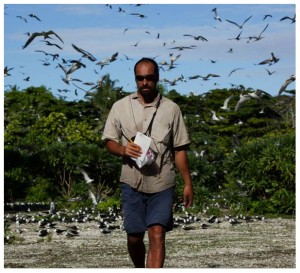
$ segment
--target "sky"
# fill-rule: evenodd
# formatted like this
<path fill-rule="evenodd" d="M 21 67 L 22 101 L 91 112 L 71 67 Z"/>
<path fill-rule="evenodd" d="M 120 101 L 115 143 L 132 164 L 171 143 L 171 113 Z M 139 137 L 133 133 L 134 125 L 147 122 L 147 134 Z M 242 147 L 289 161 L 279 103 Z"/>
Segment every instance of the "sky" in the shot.
<path fill-rule="evenodd" d="M 266 4 L 245 4 L 241 2 L 237 4 L 223 4 L 219 1 L 214 4 L 207 4 L 200 1 L 189 4 L 167 2 L 162 4 L 115 4 L 98 1 L 85 1 L 83 5 L 73 1 L 64 1 L 65 4 L 58 4 L 52 1 L 32 1 L 23 5 L 21 1 L 4 1 L 4 64 L 9 70 L 10 75 L 4 77 L 4 91 L 15 85 L 21 90 L 31 86 L 46 86 L 55 96 L 70 100 L 84 99 L 87 92 L 106 74 L 110 75 L 111 80 L 116 80 L 116 86 L 128 92 L 134 92 L 136 88 L 133 69 L 135 63 L 142 57 L 154 57 L 160 67 L 160 79 L 168 91 L 174 89 L 182 95 L 194 94 L 199 95 L 217 88 L 229 88 L 242 85 L 246 88 L 260 89 L 276 97 L 283 82 L 296 72 L 296 40 L 295 34 L 296 24 L 288 19 L 280 21 L 284 16 L 293 17 L 296 12 L 296 6 L 292 1 L 287 4 L 265 1 Z M 61 67 L 68 69 L 69 64 L 62 61 L 76 60 L 85 65 L 70 74 L 72 80 L 68 84 L 63 81 L 65 73 Z M 44 40 L 42 36 L 37 36 L 23 49 L 29 37 L 26 33 L 39 32 L 53 30 L 56 35 L 51 34 L 49 39 Z M 72 44 L 92 55 L 97 60 L 91 61 L 73 48 Z M 276 63 L 264 64 L 259 63 L 270 58 L 272 53 L 280 60 Z M 99 63 L 111 57 L 118 52 L 117 59 L 102 67 Z M 209 77 L 207 81 L 201 77 L 190 79 L 195 76 L 206 77 L 209 73 L 219 77 Z M 173 68 L 169 69 L 170 60 L 177 57 Z M 288 90 L 295 89 L 295 81 L 288 86 Z M 173 87 L 169 82 L 179 78 L 183 79 L 177 81 Z M 214 7 L 221 20 L 215 19 Z M 50 54 L 59 54 L 55 60 Z M 29 14 L 35 14 L 38 18 L 30 17 Z M 197 41 L 192 37 L 202 36 Z M 251 38 L 257 36 L 262 38 L 258 40 Z M 246 21 L 240 29 L 235 23 L 241 26 Z M 178 50 L 182 46 L 187 48 Z M 48 46 L 46 42 L 53 44 Z"/>

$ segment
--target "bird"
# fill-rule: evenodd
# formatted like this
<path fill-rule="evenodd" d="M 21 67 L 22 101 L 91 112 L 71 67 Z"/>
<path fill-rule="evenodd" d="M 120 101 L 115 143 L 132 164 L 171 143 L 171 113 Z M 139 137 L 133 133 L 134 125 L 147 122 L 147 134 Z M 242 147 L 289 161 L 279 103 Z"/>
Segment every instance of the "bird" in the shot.
<path fill-rule="evenodd" d="M 87 58 L 91 61 L 93 61 L 93 62 L 97 60 L 92 54 L 78 47 L 74 44 L 72 44 L 72 46 L 77 52 L 81 53 L 83 58 Z"/>
<path fill-rule="evenodd" d="M 257 91 L 251 93 L 245 94 L 240 94 L 240 98 L 235 107 L 235 110 L 233 111 L 237 111 L 246 101 L 253 99 L 259 99 L 262 95 L 262 93 L 263 91 L 259 89 L 255 90 Z"/>
<path fill-rule="evenodd" d="M 6 66 L 5 65 L 4 72 L 4 77 L 9 76 L 10 76 L 12 75 L 8 72 L 11 70 L 15 68 L 9 68 Z"/>
<path fill-rule="evenodd" d="M 249 41 L 246 42 L 248 43 L 252 40 L 257 41 L 263 39 L 261 38 L 265 38 L 261 36 L 265 31 L 268 27 L 269 25 L 268 23 L 258 36 L 249 36 Z"/>
<path fill-rule="evenodd" d="M 211 117 L 211 121 L 213 122 L 218 121 L 220 121 L 220 120 L 217 116 L 215 111 L 212 110 L 210 111 L 212 115 Z"/>
<path fill-rule="evenodd" d="M 283 21 L 287 19 L 291 20 L 291 23 L 295 23 L 296 19 L 296 13 L 293 18 L 289 17 L 290 16 L 285 16 L 280 19 L 280 21 Z"/>
<path fill-rule="evenodd" d="M 222 109 L 226 111 L 229 111 L 230 109 L 228 105 L 231 100 L 232 100 L 234 96 L 232 95 L 230 95 L 224 102 L 223 106 L 219 107 Z"/>
<path fill-rule="evenodd" d="M 39 36 L 43 36 L 45 38 L 43 39 L 51 38 L 50 35 L 54 35 L 63 43 L 64 43 L 62 39 L 61 39 L 59 35 L 57 35 L 54 31 L 50 30 L 49 31 L 35 32 L 31 34 L 31 35 L 26 42 L 22 48 L 25 49 L 35 38 Z"/>
<path fill-rule="evenodd" d="M 197 47 L 194 45 L 190 45 L 192 46 L 178 46 L 170 48 L 171 49 L 176 49 L 180 51 L 184 50 L 185 49 L 193 49 Z"/>
<path fill-rule="evenodd" d="M 242 29 L 244 25 L 252 16 L 252 15 L 249 17 L 240 25 L 237 23 L 233 21 L 229 20 L 226 19 L 226 21 L 237 26 L 239 29 Z"/>
<path fill-rule="evenodd" d="M 41 19 L 36 15 L 32 13 L 27 15 L 30 16 L 28 17 L 34 18 L 39 21 L 41 21 Z"/>
<path fill-rule="evenodd" d="M 285 91 L 288 85 L 294 81 L 295 81 L 296 78 L 295 75 L 292 75 L 286 80 L 285 81 L 280 88 L 278 94 L 279 97 L 282 93 L 283 92 Z"/>
<path fill-rule="evenodd" d="M 222 22 L 222 20 L 219 16 L 217 12 L 217 8 L 213 8 L 212 11 L 213 12 L 215 13 L 214 19 L 219 21 Z"/>
<path fill-rule="evenodd" d="M 220 77 L 220 75 L 209 73 L 208 75 L 204 76 L 200 76 L 202 79 L 206 81 L 209 80 L 210 77 Z"/>
<path fill-rule="evenodd" d="M 82 169 L 80 169 L 80 171 L 82 174 L 86 183 L 88 184 L 94 181 L 94 179 L 91 179 L 86 172 L 87 171 L 85 171 Z"/>
<path fill-rule="evenodd" d="M 206 39 L 206 38 L 200 35 L 199 36 L 195 36 L 190 34 L 185 34 L 182 36 L 186 36 L 191 37 L 195 40 L 209 41 Z"/>
<path fill-rule="evenodd" d="M 232 75 L 231 74 L 235 72 L 236 71 L 243 69 L 244 68 L 235 68 L 237 69 L 233 69 L 229 74 L 228 77 Z"/>
<path fill-rule="evenodd" d="M 277 71 L 271 71 L 267 69 L 264 69 L 267 71 L 268 75 L 271 75 L 275 73 Z"/>
<path fill-rule="evenodd" d="M 50 46 L 54 46 L 62 50 L 63 50 L 63 48 L 57 44 L 56 43 L 52 43 L 46 40 L 47 41 L 42 41 L 46 43 L 46 45 Z"/>
<path fill-rule="evenodd" d="M 40 229 L 38 233 L 38 236 L 43 237 L 47 236 L 49 234 L 49 230 L 47 229 Z"/>
<path fill-rule="evenodd" d="M 267 59 L 264 59 L 266 60 L 260 62 L 259 64 L 258 62 L 258 65 L 262 65 L 267 64 L 272 65 L 273 63 L 277 63 L 279 60 L 280 59 L 276 57 L 272 51 L 271 53 L 271 57 Z"/>

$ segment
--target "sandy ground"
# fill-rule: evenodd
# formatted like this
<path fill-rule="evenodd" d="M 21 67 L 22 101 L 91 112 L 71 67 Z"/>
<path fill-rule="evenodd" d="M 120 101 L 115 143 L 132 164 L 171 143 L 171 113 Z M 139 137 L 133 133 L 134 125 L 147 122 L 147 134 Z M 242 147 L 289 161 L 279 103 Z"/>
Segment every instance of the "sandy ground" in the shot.
<path fill-rule="evenodd" d="M 209 224 L 208 229 L 202 229 L 200 221 L 188 225 L 190 230 L 184 230 L 179 226 L 167 234 L 166 241 L 167 250 L 165 264 L 165 268 L 296 268 L 295 219 L 287 219 L 277 218 L 275 219 L 254 220 L 250 222 L 241 221 L 234 225 L 223 219 L 218 223 Z M 68 237 L 65 232 L 59 235 L 52 231 L 49 236 L 41 237 L 37 234 L 39 229 L 36 223 L 20 224 L 21 233 L 16 235 L 16 240 L 12 243 L 4 245 L 4 268 L 132 268 L 132 264 L 129 258 L 126 247 L 126 234 L 124 230 L 116 229 L 107 234 L 102 234 L 95 221 L 84 223 L 77 223 L 80 231 L 79 236 Z M 57 227 L 68 228 L 73 224 L 58 223 Z M 148 243 L 147 237 L 145 237 L 146 247 Z M 9 229 L 14 230 L 14 223 Z M 200 220 L 205 223 L 206 217 Z"/>

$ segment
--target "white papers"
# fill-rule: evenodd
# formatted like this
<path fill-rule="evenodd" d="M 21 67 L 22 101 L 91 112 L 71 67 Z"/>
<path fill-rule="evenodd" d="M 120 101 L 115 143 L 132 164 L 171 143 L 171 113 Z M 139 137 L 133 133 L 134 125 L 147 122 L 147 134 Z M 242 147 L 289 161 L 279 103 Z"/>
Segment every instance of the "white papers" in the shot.
<path fill-rule="evenodd" d="M 134 143 L 138 144 L 142 149 L 142 153 L 140 157 L 136 158 L 132 158 L 137 164 L 140 168 L 145 165 L 151 163 L 147 157 L 146 159 L 148 160 L 145 160 L 146 155 L 149 149 L 151 142 L 151 138 L 143 134 L 144 133 L 137 132 L 136 136 L 135 137 Z"/>

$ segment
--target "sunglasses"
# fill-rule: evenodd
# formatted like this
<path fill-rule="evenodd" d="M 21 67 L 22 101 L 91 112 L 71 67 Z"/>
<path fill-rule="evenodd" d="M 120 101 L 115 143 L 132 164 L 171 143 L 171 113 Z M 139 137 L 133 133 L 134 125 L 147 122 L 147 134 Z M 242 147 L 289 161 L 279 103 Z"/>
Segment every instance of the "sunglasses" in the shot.
<path fill-rule="evenodd" d="M 152 75 L 146 75 L 144 76 L 140 75 L 136 75 L 135 77 L 136 81 L 144 81 L 145 78 L 147 81 L 156 81 L 157 78 L 156 75 L 150 74 Z"/>

